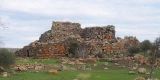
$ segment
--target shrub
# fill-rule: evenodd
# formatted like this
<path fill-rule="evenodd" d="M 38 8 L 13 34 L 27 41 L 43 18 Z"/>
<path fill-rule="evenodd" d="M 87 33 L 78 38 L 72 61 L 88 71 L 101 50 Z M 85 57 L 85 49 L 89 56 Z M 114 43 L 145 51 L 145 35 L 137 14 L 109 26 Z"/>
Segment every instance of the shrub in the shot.
<path fill-rule="evenodd" d="M 10 52 L 6 49 L 0 49 L 0 66 L 5 67 L 3 68 L 7 68 L 11 65 L 15 63 L 15 58 L 14 54 Z"/>
<path fill-rule="evenodd" d="M 146 52 L 146 51 L 151 49 L 152 45 L 152 43 L 148 40 L 144 40 L 143 42 L 142 40 L 140 47 L 142 51 Z"/>
<path fill-rule="evenodd" d="M 129 56 L 134 56 L 134 54 L 138 53 L 140 50 L 138 46 L 133 46 L 128 48 Z"/>

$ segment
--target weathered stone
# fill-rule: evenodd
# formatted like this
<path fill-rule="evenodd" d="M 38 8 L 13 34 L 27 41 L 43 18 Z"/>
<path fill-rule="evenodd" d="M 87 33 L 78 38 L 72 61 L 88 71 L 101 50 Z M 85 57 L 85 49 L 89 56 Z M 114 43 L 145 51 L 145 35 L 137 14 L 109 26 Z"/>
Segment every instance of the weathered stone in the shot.
<path fill-rule="evenodd" d="M 145 80 L 145 78 L 143 77 L 138 77 L 134 80 Z"/>
<path fill-rule="evenodd" d="M 146 74 L 147 71 L 146 68 L 138 68 L 138 72 L 142 74 Z"/>
<path fill-rule="evenodd" d="M 136 72 L 134 71 L 129 71 L 129 74 L 136 74 Z"/>
<path fill-rule="evenodd" d="M 80 80 L 78 79 L 72 79 L 75 80 Z"/>
<path fill-rule="evenodd" d="M 107 66 L 106 68 L 105 66 L 104 70 L 108 70 Z"/>
<path fill-rule="evenodd" d="M 14 69 L 17 71 L 27 71 L 27 67 L 23 65 L 17 65 L 19 66 L 15 66 Z"/>
<path fill-rule="evenodd" d="M 107 66 L 110 64 L 107 62 L 105 62 L 104 65 Z"/>
<path fill-rule="evenodd" d="M 58 70 L 52 69 L 48 71 L 50 74 L 57 75 L 58 74 Z"/>
<path fill-rule="evenodd" d="M 8 72 L 3 72 L 2 75 L 2 77 L 8 77 Z"/>
<path fill-rule="evenodd" d="M 35 70 L 38 71 L 45 69 L 43 68 L 45 67 L 41 65 L 37 65 L 36 67 L 35 65 Z"/>
<path fill-rule="evenodd" d="M 69 53 L 70 45 L 72 41 L 71 39 L 76 40 L 80 46 L 76 49 L 76 54 L 78 55 L 74 57 L 81 57 L 85 58 L 88 57 L 89 54 L 95 55 L 99 55 L 103 53 L 103 54 L 108 53 L 121 53 L 126 51 L 128 46 L 137 45 L 139 44 L 139 41 L 134 37 L 125 37 L 124 39 L 118 38 L 116 40 L 115 35 L 115 27 L 111 25 L 105 26 L 91 27 L 82 29 L 80 24 L 79 23 L 63 22 L 53 22 L 51 30 L 49 30 L 44 33 L 40 36 L 39 40 L 33 42 L 16 52 L 17 57 L 18 56 L 25 57 L 47 58 L 61 56 L 61 57 L 64 56 L 69 55 Z M 104 56 L 102 55 L 101 55 L 102 57 Z"/>

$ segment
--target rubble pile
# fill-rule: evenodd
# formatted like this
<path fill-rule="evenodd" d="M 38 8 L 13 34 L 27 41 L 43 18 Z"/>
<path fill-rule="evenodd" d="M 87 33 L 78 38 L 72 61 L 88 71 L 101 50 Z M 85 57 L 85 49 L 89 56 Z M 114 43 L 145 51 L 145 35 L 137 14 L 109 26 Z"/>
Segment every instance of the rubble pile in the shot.
<path fill-rule="evenodd" d="M 33 42 L 16 52 L 17 57 L 18 56 L 25 57 L 30 57 L 45 58 L 61 56 L 67 56 L 65 55 L 69 54 L 70 42 L 72 42 L 73 39 L 77 41 L 80 45 L 78 50 L 79 50 L 78 54 L 83 55 L 89 54 L 108 53 L 119 53 L 126 50 L 127 47 L 132 45 L 139 44 L 139 42 L 136 38 L 132 37 L 127 37 L 123 39 L 119 39 L 115 37 L 115 27 L 112 25 L 105 26 L 89 27 L 82 29 L 80 24 L 79 23 L 63 22 L 53 22 L 51 30 L 49 30 L 44 33 L 40 36 L 39 40 Z"/>
<path fill-rule="evenodd" d="M 103 50 L 104 48 L 105 52 L 110 53 L 119 53 L 126 52 L 129 47 L 134 46 L 139 46 L 139 42 L 137 38 L 136 37 L 128 36 L 130 37 L 127 36 L 123 39 L 115 39 L 118 41 L 111 44 L 107 44 L 103 46 Z"/>

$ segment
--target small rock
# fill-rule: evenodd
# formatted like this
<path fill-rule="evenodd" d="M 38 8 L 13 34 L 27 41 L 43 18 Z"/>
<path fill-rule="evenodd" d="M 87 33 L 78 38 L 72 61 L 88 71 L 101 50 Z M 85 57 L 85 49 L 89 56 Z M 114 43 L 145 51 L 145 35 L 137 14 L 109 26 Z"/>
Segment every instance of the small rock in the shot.
<path fill-rule="evenodd" d="M 115 63 L 116 66 L 119 66 L 121 64 Z"/>
<path fill-rule="evenodd" d="M 129 71 L 129 74 L 136 74 L 136 72 L 134 71 Z"/>
<path fill-rule="evenodd" d="M 107 66 L 106 68 L 105 66 L 104 70 L 108 70 Z"/>
<path fill-rule="evenodd" d="M 80 80 L 78 79 L 72 79 L 75 80 Z"/>
<path fill-rule="evenodd" d="M 147 80 L 160 80 L 158 78 L 152 79 L 148 78 Z"/>
<path fill-rule="evenodd" d="M 134 80 L 145 80 L 145 78 L 143 77 L 139 77 Z"/>
<path fill-rule="evenodd" d="M 57 75 L 58 74 L 58 70 L 52 69 L 48 71 L 50 73 L 54 75 Z"/>
<path fill-rule="evenodd" d="M 73 62 L 68 62 L 69 65 L 75 65 L 75 63 Z"/>
<path fill-rule="evenodd" d="M 38 71 L 43 70 L 43 66 L 38 65 L 40 66 L 35 66 L 35 70 Z"/>
<path fill-rule="evenodd" d="M 104 65 L 107 66 L 108 66 L 108 62 L 105 62 Z"/>
<path fill-rule="evenodd" d="M 8 73 L 7 72 L 3 72 L 2 75 L 2 77 L 8 77 Z"/>
<path fill-rule="evenodd" d="M 94 67 L 98 66 L 96 65 L 98 64 L 93 64 Z"/>
<path fill-rule="evenodd" d="M 132 69 L 132 70 L 136 70 L 138 68 L 134 66 Z"/>
<path fill-rule="evenodd" d="M 14 69 L 17 71 L 27 71 L 27 68 L 24 66 L 16 66 Z"/>
<path fill-rule="evenodd" d="M 138 72 L 142 74 L 145 74 L 147 72 L 146 68 L 138 68 Z"/>
<path fill-rule="evenodd" d="M 149 75 L 151 73 L 147 72 L 146 75 Z"/>

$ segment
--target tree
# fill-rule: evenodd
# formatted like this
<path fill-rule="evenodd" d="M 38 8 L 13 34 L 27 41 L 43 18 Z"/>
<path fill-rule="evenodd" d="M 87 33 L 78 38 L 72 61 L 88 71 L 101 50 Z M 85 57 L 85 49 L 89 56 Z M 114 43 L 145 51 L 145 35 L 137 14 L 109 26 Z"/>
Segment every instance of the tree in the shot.
<path fill-rule="evenodd" d="M 138 53 L 140 50 L 139 46 L 132 46 L 128 48 L 129 56 L 134 56 L 134 54 Z"/>
<path fill-rule="evenodd" d="M 152 79 L 153 79 L 153 72 L 156 67 L 157 55 L 158 54 L 160 53 L 160 37 L 156 38 L 156 39 L 151 49 L 150 56 L 150 73 L 149 78 Z"/>
<path fill-rule="evenodd" d="M 149 40 L 145 40 L 141 42 L 140 47 L 143 52 L 144 52 L 144 57 L 145 55 L 147 52 L 147 51 L 151 49 L 152 45 L 152 44 Z"/>
<path fill-rule="evenodd" d="M 0 52 L 0 66 L 6 68 L 10 67 L 10 65 L 14 64 L 15 60 L 14 54 L 10 52 L 6 49 L 2 49 L 1 47 Z"/>
<path fill-rule="evenodd" d="M 155 42 L 156 48 L 157 49 L 156 56 L 157 57 L 159 58 L 160 56 L 160 37 L 158 37 Z"/>

